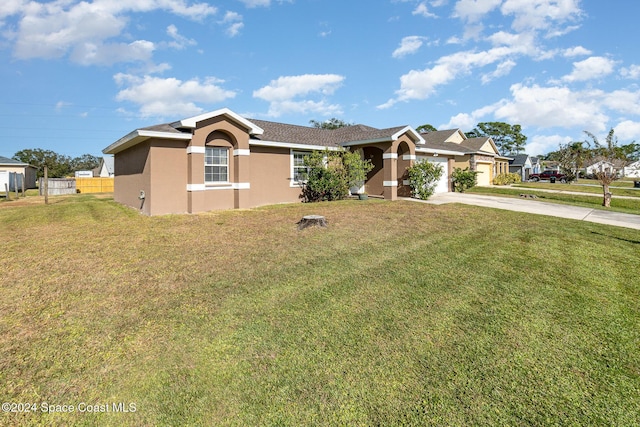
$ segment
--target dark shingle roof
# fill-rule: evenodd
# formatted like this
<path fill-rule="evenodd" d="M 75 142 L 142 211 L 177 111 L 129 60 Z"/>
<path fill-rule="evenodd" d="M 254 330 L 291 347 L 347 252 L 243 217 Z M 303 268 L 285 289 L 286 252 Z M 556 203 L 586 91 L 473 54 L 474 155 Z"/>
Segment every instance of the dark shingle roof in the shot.
<path fill-rule="evenodd" d="M 405 128 L 407 126 L 401 126 L 384 129 L 378 129 L 363 125 L 356 125 L 348 126 L 332 130 L 330 129 L 324 129 L 266 121 L 254 119 L 247 119 L 264 130 L 264 134 L 252 136 L 254 140 L 291 143 L 310 145 L 328 146 L 329 147 L 337 146 L 343 143 L 352 142 L 373 140 L 389 138 L 397 132 Z"/>
<path fill-rule="evenodd" d="M 514 160 L 509 161 L 509 164 L 515 166 L 523 166 L 526 162 L 526 161 L 529 156 L 526 154 L 518 154 L 512 159 Z"/>
<path fill-rule="evenodd" d="M 25 166 L 28 165 L 25 163 L 11 158 L 3 157 L 5 156 L 0 156 L 0 164 L 5 165 Z"/>
<path fill-rule="evenodd" d="M 449 130 L 443 130 L 427 132 L 421 133 L 421 135 L 424 139 L 427 145 L 432 144 L 445 143 L 446 139 L 450 137 L 450 136 L 458 131 L 457 129 L 453 129 Z"/>

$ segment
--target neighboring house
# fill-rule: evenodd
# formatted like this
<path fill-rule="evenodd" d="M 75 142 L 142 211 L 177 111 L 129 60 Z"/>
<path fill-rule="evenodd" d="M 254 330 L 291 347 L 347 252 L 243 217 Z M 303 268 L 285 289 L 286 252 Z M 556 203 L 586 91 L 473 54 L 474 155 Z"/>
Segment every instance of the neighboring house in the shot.
<path fill-rule="evenodd" d="M 301 192 L 300 173 L 304 171 L 303 157 L 314 150 L 339 150 L 348 149 L 359 152 L 363 158 L 371 160 L 374 167 L 364 183 L 364 190 L 370 194 L 392 200 L 412 193 L 407 183 L 406 169 L 420 156 L 437 157 L 446 152 L 426 147 L 424 138 L 410 126 L 378 129 L 362 125 L 357 125 L 331 130 L 292 125 L 244 118 L 226 108 L 172 123 L 137 129 L 105 148 L 102 153 L 113 155 L 115 179 L 114 200 L 133 207 L 148 215 L 176 213 L 193 213 L 219 209 L 246 208 L 269 204 L 299 201 Z"/>
<path fill-rule="evenodd" d="M 585 171 L 587 176 L 593 175 L 598 172 L 608 172 L 610 173 L 614 171 L 622 171 L 623 167 L 621 163 L 619 164 L 615 162 L 604 160 L 600 160 L 586 166 Z"/>
<path fill-rule="evenodd" d="M 555 161 L 545 160 L 541 162 L 541 169 L 542 171 L 547 170 L 560 171 L 560 166 L 559 162 Z"/>
<path fill-rule="evenodd" d="M 533 163 L 530 156 L 526 154 L 517 154 L 513 159 L 509 161 L 509 173 L 516 173 L 520 176 L 522 181 L 528 181 L 529 177 L 533 173 Z"/>
<path fill-rule="evenodd" d="M 114 156 L 109 156 L 107 157 L 102 157 L 100 163 L 98 167 L 94 176 L 103 177 L 114 177 Z"/>
<path fill-rule="evenodd" d="M 453 130 L 445 130 L 425 133 L 421 134 L 425 140 L 427 148 L 433 144 L 450 152 L 453 160 L 451 170 L 455 167 L 463 169 L 468 167 L 471 170 L 479 172 L 477 176 L 477 184 L 482 186 L 491 185 L 495 176 L 504 173 L 508 173 L 508 157 L 501 156 L 493 140 L 489 137 L 469 138 L 459 129 Z"/>
<path fill-rule="evenodd" d="M 532 167 L 531 173 L 535 174 L 539 174 L 542 170 L 542 167 L 540 158 L 531 156 L 530 160 Z"/>
<path fill-rule="evenodd" d="M 37 168 L 26 163 L 6 157 L 0 156 L 0 172 L 7 175 L 13 172 L 24 175 L 25 189 L 29 189 L 36 188 L 37 174 Z M 4 192 L 4 186 L 0 190 Z"/>
<path fill-rule="evenodd" d="M 640 161 L 636 161 L 636 162 L 630 164 L 623 169 L 623 174 L 625 177 L 640 178 Z"/>

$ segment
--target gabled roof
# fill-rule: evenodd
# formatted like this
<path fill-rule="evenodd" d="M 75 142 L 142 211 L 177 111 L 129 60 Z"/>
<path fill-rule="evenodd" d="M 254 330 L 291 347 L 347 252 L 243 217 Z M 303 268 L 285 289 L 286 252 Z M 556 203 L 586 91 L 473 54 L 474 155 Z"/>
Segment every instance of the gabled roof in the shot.
<path fill-rule="evenodd" d="M 421 135 L 424 139 L 427 145 L 432 144 L 436 144 L 446 142 L 451 142 L 450 139 L 453 135 L 458 134 L 463 138 L 461 139 L 467 139 L 463 132 L 459 129 L 451 129 L 449 130 L 441 130 L 421 133 Z"/>
<path fill-rule="evenodd" d="M 7 166 L 30 166 L 29 164 L 10 158 L 2 156 L 0 156 L 0 165 Z"/>
<path fill-rule="evenodd" d="M 101 162 L 101 168 L 103 164 L 109 174 L 113 175 L 114 173 L 114 158 L 113 156 L 109 156 L 107 157 L 102 157 Z"/>
<path fill-rule="evenodd" d="M 384 129 L 379 129 L 363 125 L 353 125 L 332 130 L 253 119 L 244 118 L 225 108 L 190 118 L 171 123 L 166 123 L 138 129 L 120 139 L 103 150 L 103 154 L 115 154 L 133 146 L 149 138 L 158 138 L 190 140 L 192 136 L 192 131 L 199 122 L 220 116 L 224 116 L 247 130 L 250 135 L 250 144 L 262 144 L 266 145 L 281 144 L 287 144 L 292 147 L 327 147 L 336 149 L 347 146 L 396 140 L 405 134 L 409 134 L 412 140 L 417 144 L 425 144 L 422 136 L 410 126 L 401 126 Z"/>
<path fill-rule="evenodd" d="M 227 108 L 217 110 L 179 121 L 170 125 L 176 128 L 195 129 L 198 122 L 199 122 L 223 115 L 244 127 L 253 135 L 259 135 L 263 133 L 263 130 L 250 121 L 240 116 Z"/>
<path fill-rule="evenodd" d="M 513 166 L 524 166 L 529 158 L 529 155 L 525 154 L 518 154 L 508 163 Z"/>

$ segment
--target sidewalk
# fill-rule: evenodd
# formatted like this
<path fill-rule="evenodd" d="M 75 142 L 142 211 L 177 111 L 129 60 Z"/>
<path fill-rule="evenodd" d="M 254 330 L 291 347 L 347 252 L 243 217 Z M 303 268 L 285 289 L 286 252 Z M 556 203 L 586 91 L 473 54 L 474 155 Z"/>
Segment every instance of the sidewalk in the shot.
<path fill-rule="evenodd" d="M 402 199 L 438 205 L 449 203 L 461 203 L 471 205 L 508 210 L 533 214 L 552 216 L 630 228 L 640 230 L 640 215 L 628 214 L 588 208 L 524 199 L 463 193 L 455 193 L 451 192 L 437 194 L 425 201 L 407 198 Z"/>

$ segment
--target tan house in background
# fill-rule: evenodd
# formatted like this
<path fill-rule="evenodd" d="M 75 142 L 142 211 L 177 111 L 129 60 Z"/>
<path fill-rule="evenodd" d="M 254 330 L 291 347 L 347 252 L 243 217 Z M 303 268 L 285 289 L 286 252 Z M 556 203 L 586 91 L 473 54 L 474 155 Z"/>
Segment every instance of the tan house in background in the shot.
<path fill-rule="evenodd" d="M 4 175 L 7 174 L 7 184 L 8 182 L 8 175 L 12 173 L 22 174 L 25 185 L 25 189 L 29 189 L 36 188 L 37 174 L 38 169 L 36 167 L 20 161 L 2 156 L 0 156 L 0 172 L 3 176 L 3 183 L 4 181 Z M 0 191 L 4 191 L 4 184 L 3 186 Z"/>
<path fill-rule="evenodd" d="M 247 208 L 263 205 L 298 201 L 301 193 L 299 174 L 304 170 L 303 157 L 314 150 L 356 150 L 365 158 L 371 160 L 374 168 L 368 175 L 364 187 L 365 192 L 392 200 L 411 193 L 406 182 L 406 168 L 416 161 L 416 149 L 425 145 L 424 138 L 410 126 L 402 126 L 386 129 L 378 129 L 362 125 L 355 125 L 333 130 L 320 129 L 244 118 L 227 109 L 223 109 L 179 121 L 135 130 L 104 149 L 102 153 L 114 155 L 115 186 L 114 197 L 116 201 L 133 207 L 148 215 L 176 213 L 194 213 L 218 209 Z"/>
<path fill-rule="evenodd" d="M 497 147 L 491 137 L 467 138 L 465 134 L 459 129 L 453 130 L 445 130 L 422 133 L 421 135 L 425 140 L 426 146 L 439 148 L 446 151 L 452 155 L 451 169 L 456 168 L 464 169 L 468 167 L 470 170 L 479 172 L 477 175 L 477 185 L 484 186 L 491 185 L 495 176 L 504 173 L 508 173 L 509 162 L 510 158 L 501 156 Z"/>

